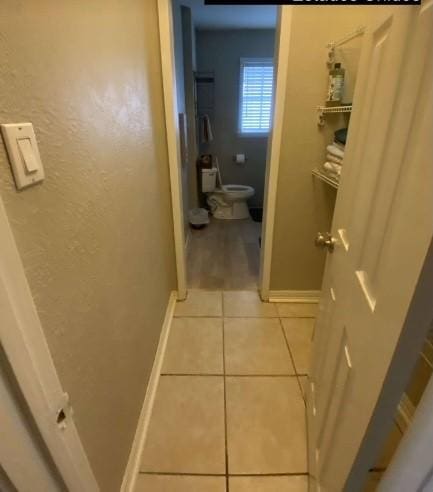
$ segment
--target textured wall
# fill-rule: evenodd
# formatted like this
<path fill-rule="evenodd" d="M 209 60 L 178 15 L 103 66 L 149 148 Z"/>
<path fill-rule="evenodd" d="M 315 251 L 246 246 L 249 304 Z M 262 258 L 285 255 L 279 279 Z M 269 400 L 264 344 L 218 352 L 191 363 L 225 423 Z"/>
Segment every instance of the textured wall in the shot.
<path fill-rule="evenodd" d="M 154 356 L 170 290 L 175 289 L 175 273 L 160 65 L 156 0 L 78 0 L 63 2 L 52 0 L 0 0 L 0 122 L 33 122 L 47 176 L 43 184 L 21 192 L 15 190 L 4 148 L 0 144 L 0 189 L 47 339 L 64 388 L 70 394 L 79 432 L 103 492 L 118 491 L 130 449 Z"/>
<path fill-rule="evenodd" d="M 312 178 L 311 171 L 325 161 L 326 147 L 333 139 L 333 132 L 347 124 L 342 116 L 328 115 L 323 129 L 317 126 L 316 106 L 324 104 L 327 90 L 328 76 L 326 43 L 339 39 L 366 23 L 369 8 L 363 7 L 328 6 L 324 8 L 315 6 L 302 7 L 293 7 L 293 13 L 288 66 L 288 72 L 278 184 L 271 272 L 271 290 L 320 290 L 326 253 L 314 247 L 314 238 L 318 231 L 327 232 L 331 224 L 336 192 L 326 184 Z M 362 39 L 358 38 L 344 45 L 337 53 L 337 58 L 347 70 L 347 101 L 351 101 Z"/>
<path fill-rule="evenodd" d="M 275 30 L 204 30 L 197 32 L 197 65 L 199 71 L 214 71 L 215 77 L 215 102 L 214 117 L 211 122 L 214 136 L 214 140 L 210 145 L 202 146 L 202 151 L 214 153 L 218 157 L 224 184 L 240 184 L 255 187 L 256 195 L 250 200 L 250 205 L 262 207 L 264 186 L 267 147 L 268 137 L 259 137 L 243 136 L 238 133 L 239 111 L 239 93 L 240 57 L 273 57 Z M 239 165 L 233 162 L 233 156 L 238 153 L 244 153 L 248 159 L 246 165 Z"/>

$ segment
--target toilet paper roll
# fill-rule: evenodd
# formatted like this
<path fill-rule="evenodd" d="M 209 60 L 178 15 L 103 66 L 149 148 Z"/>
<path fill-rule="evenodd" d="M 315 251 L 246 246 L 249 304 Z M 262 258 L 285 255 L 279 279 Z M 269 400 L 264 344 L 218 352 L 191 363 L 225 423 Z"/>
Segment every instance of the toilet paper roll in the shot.
<path fill-rule="evenodd" d="M 246 162 L 245 154 L 236 154 L 235 157 L 235 162 L 239 164 L 242 164 Z"/>

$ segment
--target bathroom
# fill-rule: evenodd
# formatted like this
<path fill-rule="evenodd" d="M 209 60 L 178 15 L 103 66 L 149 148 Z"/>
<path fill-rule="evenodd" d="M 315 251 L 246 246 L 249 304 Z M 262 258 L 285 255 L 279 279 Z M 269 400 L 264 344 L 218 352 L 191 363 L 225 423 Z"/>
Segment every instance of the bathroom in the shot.
<path fill-rule="evenodd" d="M 200 1 L 173 1 L 176 79 L 181 147 L 183 207 L 184 211 L 188 280 L 189 287 L 247 289 L 256 289 L 259 272 L 260 245 L 268 140 L 272 114 L 273 65 L 277 11 L 276 6 L 251 8 L 248 17 L 237 7 L 218 7 L 217 15 L 210 14 Z M 204 224 L 191 224 L 191 211 L 198 208 L 205 209 Z M 251 83 L 260 84 L 250 88 Z"/>

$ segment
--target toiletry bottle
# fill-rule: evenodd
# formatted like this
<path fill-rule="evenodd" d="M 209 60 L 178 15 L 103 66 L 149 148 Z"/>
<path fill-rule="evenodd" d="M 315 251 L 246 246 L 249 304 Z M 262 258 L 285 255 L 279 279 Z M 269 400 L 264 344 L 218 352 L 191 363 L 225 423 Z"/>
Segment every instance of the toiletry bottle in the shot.
<path fill-rule="evenodd" d="M 335 102 L 339 102 L 343 99 L 344 81 L 345 70 L 341 67 L 341 63 L 335 63 L 334 67 L 329 73 L 329 82 L 328 97 L 328 101 Z"/>

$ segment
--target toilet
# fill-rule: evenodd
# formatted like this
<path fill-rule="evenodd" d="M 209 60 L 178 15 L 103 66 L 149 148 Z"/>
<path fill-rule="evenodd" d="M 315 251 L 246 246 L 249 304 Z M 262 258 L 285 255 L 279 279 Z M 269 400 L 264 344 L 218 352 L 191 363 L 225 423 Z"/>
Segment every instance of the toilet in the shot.
<path fill-rule="evenodd" d="M 254 188 L 249 186 L 229 184 L 223 185 L 219 188 L 216 187 L 217 168 L 202 169 L 202 190 L 207 196 L 207 202 L 214 217 L 218 219 L 245 219 L 250 217 L 249 210 L 247 204 L 247 200 L 253 196 L 255 192 Z"/>

